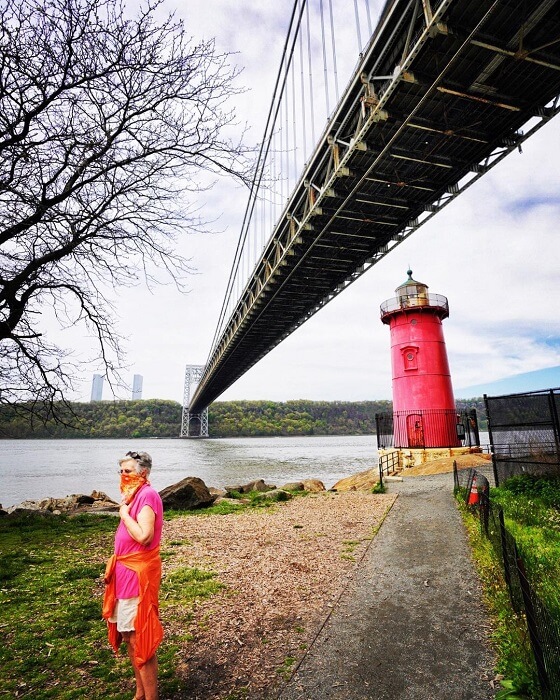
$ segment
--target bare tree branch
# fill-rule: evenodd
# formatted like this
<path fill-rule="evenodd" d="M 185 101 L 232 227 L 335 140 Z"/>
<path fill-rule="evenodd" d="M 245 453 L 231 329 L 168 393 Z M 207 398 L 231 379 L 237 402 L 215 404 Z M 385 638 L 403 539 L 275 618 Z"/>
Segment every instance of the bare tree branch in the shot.
<path fill-rule="evenodd" d="M 154 19 L 160 3 L 152 1 L 133 19 L 126 18 L 119 0 L 4 0 L 0 8 L 0 370 L 0 403 L 24 401 L 53 403 L 67 394 L 77 369 L 68 352 L 48 342 L 42 334 L 43 309 L 50 308 L 60 323 L 82 323 L 93 332 L 108 373 L 114 372 L 123 358 L 119 339 L 114 333 L 112 307 L 101 291 L 107 285 L 137 285 L 139 268 L 148 283 L 156 280 L 150 269 L 163 268 L 180 288 L 189 270 L 188 262 L 173 251 L 177 236 L 202 230 L 204 225 L 193 208 L 192 195 L 210 186 L 208 176 L 228 175 L 246 183 L 248 169 L 245 151 L 241 144 L 234 113 L 227 108 L 237 70 L 229 65 L 229 56 L 218 53 L 212 41 L 194 42 L 172 16 L 159 23 Z"/>

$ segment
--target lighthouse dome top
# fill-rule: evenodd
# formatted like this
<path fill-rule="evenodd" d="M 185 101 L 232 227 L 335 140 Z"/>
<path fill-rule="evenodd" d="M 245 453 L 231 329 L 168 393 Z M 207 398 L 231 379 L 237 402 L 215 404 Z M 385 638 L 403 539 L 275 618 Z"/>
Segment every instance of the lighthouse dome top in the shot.
<path fill-rule="evenodd" d="M 407 272 L 408 277 L 406 281 L 395 289 L 397 294 L 408 293 L 418 293 L 422 291 L 426 292 L 429 286 L 424 283 L 417 281 L 412 278 L 413 271 L 410 268 Z"/>

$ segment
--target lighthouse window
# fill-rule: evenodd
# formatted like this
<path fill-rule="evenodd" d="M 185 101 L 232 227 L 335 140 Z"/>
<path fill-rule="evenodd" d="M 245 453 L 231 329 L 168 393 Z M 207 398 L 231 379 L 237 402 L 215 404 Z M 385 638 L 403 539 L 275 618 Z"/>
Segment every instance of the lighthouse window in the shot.
<path fill-rule="evenodd" d="M 418 369 L 417 360 L 418 348 L 413 346 L 407 346 L 409 347 L 402 348 L 401 351 L 403 357 L 404 367 L 405 370 L 414 370 Z"/>

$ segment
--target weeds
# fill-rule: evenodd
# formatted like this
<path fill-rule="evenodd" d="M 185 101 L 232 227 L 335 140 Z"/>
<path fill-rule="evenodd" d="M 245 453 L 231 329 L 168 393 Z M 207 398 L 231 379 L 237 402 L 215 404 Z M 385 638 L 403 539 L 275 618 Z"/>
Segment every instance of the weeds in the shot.
<path fill-rule="evenodd" d="M 481 535 L 478 519 L 473 518 L 471 513 L 462 501 L 458 504 L 466 527 L 474 558 L 483 587 L 485 601 L 493 622 L 492 643 L 497 659 L 496 669 L 505 679 L 502 697 L 531 698 L 535 700 L 540 697 L 536 677 L 536 672 L 528 638 L 526 624 L 524 618 L 515 614 L 512 608 L 507 587 L 503 577 L 502 564 L 489 539 Z M 512 695 L 504 694 L 511 691 Z"/>
<path fill-rule="evenodd" d="M 531 582 L 545 605 L 553 615 L 560 619 L 560 602 L 558 592 L 560 588 L 560 479 L 548 477 L 540 478 L 529 475 L 521 475 L 508 480 L 503 487 L 491 491 L 491 499 L 503 508 L 507 528 L 515 539 L 527 569 L 530 573 Z"/>
<path fill-rule="evenodd" d="M 293 667 L 296 661 L 294 657 L 289 656 L 284 659 L 282 666 L 276 669 L 277 673 L 283 676 L 286 681 L 291 677 Z"/>

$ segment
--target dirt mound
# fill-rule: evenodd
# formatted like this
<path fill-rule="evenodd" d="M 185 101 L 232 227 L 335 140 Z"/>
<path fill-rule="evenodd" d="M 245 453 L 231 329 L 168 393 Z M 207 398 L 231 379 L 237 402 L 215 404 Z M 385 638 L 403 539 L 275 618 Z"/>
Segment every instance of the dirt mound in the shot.
<path fill-rule="evenodd" d="M 491 455 L 480 453 L 475 454 L 469 454 L 453 457 L 442 458 L 401 471 L 402 476 L 421 476 L 453 472 L 453 462 L 457 462 L 458 469 L 463 469 L 480 466 L 487 466 L 491 460 Z"/>

